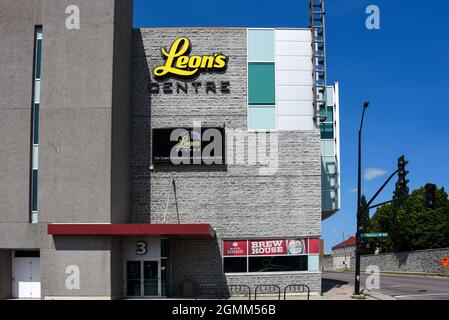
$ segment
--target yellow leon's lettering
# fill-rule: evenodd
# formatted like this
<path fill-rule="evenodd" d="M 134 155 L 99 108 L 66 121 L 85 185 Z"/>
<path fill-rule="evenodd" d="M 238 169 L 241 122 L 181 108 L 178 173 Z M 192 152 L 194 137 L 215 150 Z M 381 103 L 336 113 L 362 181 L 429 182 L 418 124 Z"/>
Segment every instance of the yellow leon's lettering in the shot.
<path fill-rule="evenodd" d="M 189 71 L 185 70 L 182 70 L 172 67 L 174 63 L 175 59 L 185 56 L 183 55 L 188 52 L 190 45 L 190 41 L 186 38 L 178 38 L 172 45 L 168 53 L 163 47 L 161 50 L 166 59 L 166 65 L 155 68 L 153 72 L 155 76 L 163 76 L 169 73 L 186 76 L 190 76 L 196 73 L 196 70 Z"/>
<path fill-rule="evenodd" d="M 201 70 L 217 70 L 226 68 L 227 57 L 221 54 L 216 53 L 212 56 L 201 56 L 197 55 L 189 56 L 188 54 L 190 50 L 190 42 L 188 38 L 181 37 L 174 41 L 168 52 L 163 48 L 161 49 L 163 57 L 166 59 L 165 65 L 157 67 L 153 70 L 153 74 L 157 77 L 162 77 L 171 74 L 181 76 L 192 76 Z"/>

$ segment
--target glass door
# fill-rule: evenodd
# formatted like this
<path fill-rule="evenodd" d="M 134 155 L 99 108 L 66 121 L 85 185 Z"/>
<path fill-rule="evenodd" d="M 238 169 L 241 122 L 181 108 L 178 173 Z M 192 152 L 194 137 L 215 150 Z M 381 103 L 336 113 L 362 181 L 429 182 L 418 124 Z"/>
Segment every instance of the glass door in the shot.
<path fill-rule="evenodd" d="M 143 286 L 144 296 L 159 296 L 159 270 L 158 261 L 143 261 Z"/>
<path fill-rule="evenodd" d="M 127 295 L 130 296 L 142 296 L 141 283 L 141 261 L 127 261 L 127 266 L 126 264 L 127 270 Z"/>

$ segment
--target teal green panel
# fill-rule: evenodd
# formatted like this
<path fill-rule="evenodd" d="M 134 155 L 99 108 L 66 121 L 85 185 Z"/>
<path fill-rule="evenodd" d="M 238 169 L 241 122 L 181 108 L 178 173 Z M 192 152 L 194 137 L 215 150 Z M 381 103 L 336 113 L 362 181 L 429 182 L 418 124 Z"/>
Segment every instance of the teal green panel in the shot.
<path fill-rule="evenodd" d="M 337 170 L 335 159 L 334 157 L 322 156 L 322 170 L 323 174 L 334 174 L 338 171 Z"/>
<path fill-rule="evenodd" d="M 248 68 L 248 96 L 249 104 L 254 105 L 275 105 L 275 70 L 274 63 L 249 63 Z"/>
<path fill-rule="evenodd" d="M 274 106 L 260 107 L 256 107 L 250 106 L 248 112 L 249 122 L 248 120 L 250 130 L 271 130 L 276 128 L 276 114 Z"/>
<path fill-rule="evenodd" d="M 328 106 L 327 109 L 327 118 L 325 122 L 329 123 L 333 123 L 334 119 L 333 107 L 332 106 Z"/>
<path fill-rule="evenodd" d="M 318 255 L 316 256 L 308 256 L 308 271 L 319 271 L 319 257 Z"/>
<path fill-rule="evenodd" d="M 324 156 L 329 156 L 334 157 L 335 153 L 334 147 L 335 149 L 335 144 L 333 140 L 322 140 L 321 143 L 321 155 Z"/>
<path fill-rule="evenodd" d="M 321 124 L 320 128 L 321 134 L 321 139 L 334 139 L 334 134 L 333 125 L 332 123 L 328 124 L 329 123 L 323 123 L 325 124 Z"/>
<path fill-rule="evenodd" d="M 249 62 L 253 61 L 274 62 L 274 30 L 254 30 L 250 29 L 252 30 L 248 30 L 248 60 Z"/>

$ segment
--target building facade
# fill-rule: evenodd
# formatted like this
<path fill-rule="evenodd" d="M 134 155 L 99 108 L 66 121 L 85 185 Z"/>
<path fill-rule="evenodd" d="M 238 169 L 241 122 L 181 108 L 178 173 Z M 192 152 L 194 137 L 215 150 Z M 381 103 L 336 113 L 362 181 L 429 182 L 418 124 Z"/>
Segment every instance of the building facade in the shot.
<path fill-rule="evenodd" d="M 351 259 L 355 258 L 356 248 L 356 239 L 353 235 L 346 240 L 338 244 L 332 248 L 332 256 L 333 270 L 351 269 Z"/>
<path fill-rule="evenodd" d="M 0 14 L 1 37 L 0 64 L 0 134 L 4 142 L 0 146 L 1 189 L 0 194 L 0 298 L 85 298 L 106 299 L 128 297 L 183 296 L 230 296 L 232 285 L 248 285 L 254 292 L 256 285 L 277 284 L 281 289 L 290 284 L 308 284 L 314 293 L 320 291 L 319 242 L 322 221 L 339 210 L 339 85 L 327 86 L 326 93 L 318 90 L 317 52 L 321 50 L 314 29 L 189 28 L 132 29 L 132 1 L 120 0 L 79 1 L 41 0 L 2 0 Z"/>

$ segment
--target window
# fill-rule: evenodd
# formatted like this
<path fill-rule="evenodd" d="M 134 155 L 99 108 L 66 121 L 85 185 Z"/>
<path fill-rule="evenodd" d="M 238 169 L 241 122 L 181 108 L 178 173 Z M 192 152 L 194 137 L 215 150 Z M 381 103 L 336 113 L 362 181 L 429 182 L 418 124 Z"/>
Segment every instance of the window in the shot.
<path fill-rule="evenodd" d="M 35 104 L 34 106 L 33 123 L 33 144 L 38 145 L 39 137 L 39 104 Z"/>
<path fill-rule="evenodd" d="M 31 163 L 32 171 L 30 179 L 31 181 L 31 204 L 30 223 L 38 223 L 38 166 L 39 144 L 39 126 L 40 104 L 41 71 L 42 49 L 42 27 L 38 25 L 35 29 L 35 36 L 34 41 L 35 45 L 33 91 L 34 92 L 32 108 L 32 127 L 31 136 L 33 144 L 32 147 L 32 156 Z"/>
<path fill-rule="evenodd" d="M 334 131 L 333 124 L 331 123 L 324 123 L 322 124 L 321 125 L 321 139 L 334 139 Z"/>
<path fill-rule="evenodd" d="M 223 259 L 223 265 L 225 274 L 226 273 L 238 273 L 247 272 L 247 257 L 228 257 Z"/>
<path fill-rule="evenodd" d="M 264 29 L 252 29 L 248 31 L 248 61 L 261 62 L 269 62 L 274 61 L 274 30 Z"/>
<path fill-rule="evenodd" d="M 248 54 L 247 58 L 248 62 L 248 115 L 248 129 L 253 130 L 272 130 L 276 129 L 276 107 L 275 78 L 274 29 L 248 29 Z"/>
<path fill-rule="evenodd" d="M 275 105 L 275 72 L 274 63 L 251 63 L 250 61 L 248 68 L 248 100 L 250 105 Z"/>
<path fill-rule="evenodd" d="M 275 256 L 273 257 L 249 257 L 249 272 L 280 272 L 303 271 L 308 271 L 308 256 Z"/>
<path fill-rule="evenodd" d="M 276 117 L 275 106 L 255 106 L 249 108 L 248 114 L 249 118 L 249 128 L 255 130 L 262 130 L 275 129 L 276 125 L 275 121 Z"/>
<path fill-rule="evenodd" d="M 319 267 L 319 239 L 312 239 L 268 240 L 265 239 L 261 240 L 225 240 L 223 243 L 223 269 L 225 273 L 240 273 L 249 272 L 253 273 L 276 272 L 290 272 L 313 271 L 318 271 Z"/>

